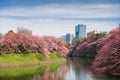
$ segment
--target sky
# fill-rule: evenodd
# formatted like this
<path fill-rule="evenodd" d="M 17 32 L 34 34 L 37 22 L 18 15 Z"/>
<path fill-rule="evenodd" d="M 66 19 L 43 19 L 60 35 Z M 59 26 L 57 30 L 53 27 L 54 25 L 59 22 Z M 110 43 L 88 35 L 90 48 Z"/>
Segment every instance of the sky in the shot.
<path fill-rule="evenodd" d="M 54 36 L 59 37 L 68 33 L 74 34 L 75 32 L 75 26 L 79 24 L 83 24 L 87 26 L 87 32 L 95 30 L 102 31 L 109 31 L 119 26 L 120 22 L 120 0 L 0 0 L 0 33 L 6 34 L 9 30 L 13 30 L 16 31 L 18 27 L 23 27 L 32 30 L 33 34 L 34 35 L 45 36 L 43 35 Z"/>

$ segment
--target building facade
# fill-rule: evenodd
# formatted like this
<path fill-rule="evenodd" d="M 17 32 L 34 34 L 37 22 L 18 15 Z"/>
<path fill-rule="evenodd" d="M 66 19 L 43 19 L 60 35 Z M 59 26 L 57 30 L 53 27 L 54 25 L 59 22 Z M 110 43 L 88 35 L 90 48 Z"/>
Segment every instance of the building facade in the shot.
<path fill-rule="evenodd" d="M 79 25 L 75 26 L 75 37 L 80 38 L 85 38 L 86 36 L 86 25 L 81 24 L 77 24 Z"/>
<path fill-rule="evenodd" d="M 69 43 L 72 43 L 74 36 L 73 34 L 68 33 L 60 37 L 63 39 L 63 40 Z"/>
<path fill-rule="evenodd" d="M 88 38 L 93 36 L 97 34 L 100 34 L 100 32 L 96 30 L 93 31 L 89 32 L 88 31 L 87 36 Z"/>
<path fill-rule="evenodd" d="M 72 43 L 74 37 L 73 34 L 68 33 L 68 34 L 65 35 L 66 39 L 66 42 Z"/>

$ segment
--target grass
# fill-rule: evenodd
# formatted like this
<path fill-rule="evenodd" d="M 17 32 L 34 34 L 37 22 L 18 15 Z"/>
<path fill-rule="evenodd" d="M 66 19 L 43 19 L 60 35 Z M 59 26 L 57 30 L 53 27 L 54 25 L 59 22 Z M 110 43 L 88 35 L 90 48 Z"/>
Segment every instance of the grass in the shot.
<path fill-rule="evenodd" d="M 51 73 L 56 71 L 62 64 L 63 66 L 63 63 L 59 63 L 59 64 L 48 65 L 40 66 L 29 67 L 17 68 L 3 69 L 0 69 L 0 80 L 27 80 L 29 77 L 29 79 L 33 77 L 33 75 L 46 75 L 45 72 L 47 70 L 51 72 Z"/>
<path fill-rule="evenodd" d="M 37 64 L 41 62 L 47 62 L 59 60 L 64 60 L 64 59 L 61 55 L 57 53 L 53 53 L 48 56 L 50 57 L 45 57 L 44 55 L 40 53 L 36 54 L 33 53 L 25 54 L 20 53 L 22 54 L 17 54 L 11 53 L 13 54 L 1 54 L 0 57 L 0 65 L 3 64 L 18 64 L 29 63 L 33 63 Z"/>

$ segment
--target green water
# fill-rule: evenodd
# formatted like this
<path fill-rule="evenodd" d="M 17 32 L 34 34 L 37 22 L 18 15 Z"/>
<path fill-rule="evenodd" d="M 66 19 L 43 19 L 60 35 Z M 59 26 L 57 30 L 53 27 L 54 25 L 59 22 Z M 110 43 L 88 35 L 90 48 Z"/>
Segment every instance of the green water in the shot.
<path fill-rule="evenodd" d="M 0 69 L 0 80 L 120 80 L 120 78 L 118 78 L 107 76 L 100 76 L 93 74 L 92 73 L 90 69 L 90 67 L 92 60 L 90 59 L 73 58 L 72 58 L 73 59 L 69 58 L 68 58 L 66 62 L 64 63 L 65 62 L 54 64 L 41 66 L 29 67 L 18 68 L 4 69 Z"/>
<path fill-rule="evenodd" d="M 48 74 L 48 73 L 51 74 L 55 72 L 55 70 L 56 72 L 58 68 L 64 64 L 61 63 L 59 64 L 55 64 L 40 66 L 31 67 L 17 68 L 5 69 L 1 69 L 0 72 L 0 80 L 32 80 L 38 76 L 44 76 Z M 45 80 L 43 79 L 39 78 L 41 79 L 37 79 L 40 80 Z"/>

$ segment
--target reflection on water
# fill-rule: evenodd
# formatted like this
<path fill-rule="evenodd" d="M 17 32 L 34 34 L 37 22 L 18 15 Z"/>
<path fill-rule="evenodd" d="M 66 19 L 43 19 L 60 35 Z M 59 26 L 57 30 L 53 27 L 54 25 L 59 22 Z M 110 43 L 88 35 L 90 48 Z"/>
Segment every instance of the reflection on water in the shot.
<path fill-rule="evenodd" d="M 68 59 L 67 61 L 67 65 L 69 69 L 69 72 L 67 73 L 66 80 L 87 80 L 94 79 L 90 76 L 92 76 L 90 72 L 89 74 L 90 69 L 89 66 L 91 63 L 90 64 L 91 60 L 87 60 L 78 58 L 71 58 L 73 59 Z"/>
<path fill-rule="evenodd" d="M 1 69 L 0 72 L 0 80 L 120 80 L 120 78 L 113 78 L 102 76 L 97 76 L 92 74 L 90 69 L 91 61 L 90 59 L 86 59 L 74 58 L 68 58 L 66 62 L 67 63 L 62 63 L 47 65 L 42 66 L 30 67 L 19 68 L 7 69 Z"/>

